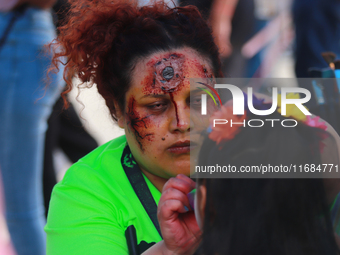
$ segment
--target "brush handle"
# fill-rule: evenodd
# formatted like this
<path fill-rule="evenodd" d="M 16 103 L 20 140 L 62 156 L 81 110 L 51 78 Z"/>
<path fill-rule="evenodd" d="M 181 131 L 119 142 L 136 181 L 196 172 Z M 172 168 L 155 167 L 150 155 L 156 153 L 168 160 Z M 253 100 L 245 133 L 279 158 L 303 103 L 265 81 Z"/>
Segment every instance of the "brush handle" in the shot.
<path fill-rule="evenodd" d="M 312 80 L 312 84 L 315 96 L 316 96 L 317 103 L 320 105 L 324 105 L 325 104 L 325 100 L 323 96 L 322 87 L 320 87 L 320 86 L 316 80 Z"/>
<path fill-rule="evenodd" d="M 189 198 L 189 203 L 192 210 L 194 210 L 195 206 L 194 207 L 194 202 L 196 193 L 196 189 L 194 189 L 189 193 L 187 194 L 188 200 Z"/>
<path fill-rule="evenodd" d="M 335 69 L 334 71 L 336 80 L 339 93 L 340 93 L 340 69 Z"/>

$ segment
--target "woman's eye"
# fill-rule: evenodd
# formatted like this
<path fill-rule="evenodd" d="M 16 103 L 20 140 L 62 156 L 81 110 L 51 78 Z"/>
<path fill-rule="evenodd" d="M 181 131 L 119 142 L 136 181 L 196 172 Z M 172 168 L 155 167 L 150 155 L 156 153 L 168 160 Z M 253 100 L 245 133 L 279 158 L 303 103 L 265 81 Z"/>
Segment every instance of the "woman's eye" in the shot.
<path fill-rule="evenodd" d="M 190 106 L 193 107 L 200 107 L 201 105 L 201 96 L 194 96 L 196 97 L 192 97 L 190 100 Z"/>
<path fill-rule="evenodd" d="M 155 103 L 151 105 L 146 106 L 148 107 L 147 108 L 153 111 L 162 111 L 166 109 L 167 108 L 167 104 L 165 103 Z"/>
<path fill-rule="evenodd" d="M 197 97 L 199 98 L 195 98 L 193 103 L 196 104 L 201 104 L 201 97 Z"/>

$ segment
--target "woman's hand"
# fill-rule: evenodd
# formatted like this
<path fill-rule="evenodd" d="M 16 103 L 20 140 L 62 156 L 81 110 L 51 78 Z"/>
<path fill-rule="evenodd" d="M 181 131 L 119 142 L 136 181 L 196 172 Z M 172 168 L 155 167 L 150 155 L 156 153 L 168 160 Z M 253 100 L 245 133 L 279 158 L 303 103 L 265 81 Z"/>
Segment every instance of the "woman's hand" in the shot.
<path fill-rule="evenodd" d="M 232 21 L 234 14 L 235 9 L 238 2 L 238 0 L 214 0 L 212 6 L 210 17 L 210 21 L 213 33 L 214 39 L 215 37 L 215 42 L 219 49 L 221 57 L 229 57 L 232 53 L 232 46 L 230 41 L 232 29 Z"/>
<path fill-rule="evenodd" d="M 216 43 L 219 49 L 221 57 L 225 57 L 223 58 L 229 57 L 232 53 L 232 45 L 230 41 L 232 29 L 232 25 L 231 20 L 227 18 L 223 18 L 222 21 L 212 22 L 212 25 L 213 35 L 215 39 L 215 43 Z"/>
<path fill-rule="evenodd" d="M 194 212 L 190 208 L 189 201 L 187 195 L 191 190 L 195 188 L 195 182 L 185 175 L 180 174 L 175 178 L 170 178 L 164 186 L 163 189 L 161 198 L 158 205 L 158 218 L 164 241 L 164 247 L 172 254 L 193 254 L 197 248 L 200 240 L 201 232 L 196 221 Z"/>

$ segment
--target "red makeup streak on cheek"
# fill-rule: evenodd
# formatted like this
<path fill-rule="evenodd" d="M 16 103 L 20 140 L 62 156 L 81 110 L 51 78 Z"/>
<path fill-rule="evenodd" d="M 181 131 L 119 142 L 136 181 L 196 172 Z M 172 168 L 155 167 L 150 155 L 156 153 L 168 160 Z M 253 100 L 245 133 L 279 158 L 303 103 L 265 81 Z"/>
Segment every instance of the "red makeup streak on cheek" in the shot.
<path fill-rule="evenodd" d="M 145 143 L 145 139 L 149 140 L 147 141 L 152 141 L 154 137 L 154 133 L 148 131 L 148 127 L 149 128 L 152 126 L 151 115 L 143 116 L 142 117 L 136 108 L 136 102 L 134 98 L 135 97 L 131 97 L 128 104 L 128 111 L 126 114 L 128 122 L 127 123 L 129 127 L 129 131 L 132 131 L 135 137 L 135 138 L 139 145 L 141 150 L 144 151 L 143 144 Z"/>

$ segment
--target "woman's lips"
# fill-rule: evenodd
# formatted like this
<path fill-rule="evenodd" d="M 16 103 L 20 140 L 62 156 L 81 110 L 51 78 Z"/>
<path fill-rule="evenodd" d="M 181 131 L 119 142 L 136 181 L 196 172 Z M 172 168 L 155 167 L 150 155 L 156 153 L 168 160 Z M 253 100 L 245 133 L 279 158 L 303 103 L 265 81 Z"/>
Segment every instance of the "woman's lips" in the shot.
<path fill-rule="evenodd" d="M 168 148 L 168 151 L 174 154 L 186 154 L 190 153 L 190 151 L 194 149 L 197 145 L 195 142 L 191 142 L 188 140 L 184 141 L 181 141 L 177 142 Z"/>

